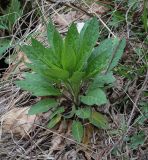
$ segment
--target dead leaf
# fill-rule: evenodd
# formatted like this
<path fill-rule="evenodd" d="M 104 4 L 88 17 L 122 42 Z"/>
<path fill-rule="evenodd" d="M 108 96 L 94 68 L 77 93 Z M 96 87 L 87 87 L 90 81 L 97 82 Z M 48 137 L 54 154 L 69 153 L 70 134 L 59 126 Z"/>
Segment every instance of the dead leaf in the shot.
<path fill-rule="evenodd" d="M 88 145 L 90 142 L 93 132 L 93 130 L 94 130 L 92 125 L 90 124 L 89 124 L 85 126 L 85 134 L 83 139 L 83 143 L 86 145 Z"/>
<path fill-rule="evenodd" d="M 79 20 L 83 21 L 89 19 L 89 17 L 81 12 L 77 11 L 71 11 L 66 14 L 56 14 L 53 18 L 54 22 L 58 25 L 63 28 L 68 26 L 69 25 L 73 22 Z"/>
<path fill-rule="evenodd" d="M 71 150 L 66 152 L 63 156 L 60 157 L 60 160 L 78 160 L 76 159 L 82 160 L 86 160 L 85 154 L 84 156 L 83 154 L 78 152 L 79 150 L 71 149 Z M 80 150 L 81 151 L 83 152 L 83 150 Z"/>
<path fill-rule="evenodd" d="M 52 155 L 53 152 L 59 150 L 60 150 L 61 146 L 59 145 L 62 143 L 63 139 L 61 136 L 54 136 L 52 139 L 51 145 L 52 143 L 52 145 L 49 150 L 49 155 Z M 62 147 L 63 147 L 63 146 L 62 145 Z"/>
<path fill-rule="evenodd" d="M 32 127 L 36 127 L 33 124 L 37 118 L 35 115 L 28 116 L 27 114 L 29 109 L 30 108 L 27 107 L 23 108 L 15 108 L 11 110 L 2 116 L 1 121 L 2 132 L 3 131 L 8 132 L 12 131 L 13 134 L 18 134 L 22 136 L 26 135 L 26 133 L 29 133 Z"/>
<path fill-rule="evenodd" d="M 58 130 L 55 131 L 60 134 L 58 135 L 53 135 L 50 148 L 49 151 L 49 155 L 51 155 L 54 151 L 61 150 L 61 148 L 64 148 L 64 143 L 61 142 L 64 140 L 63 137 L 62 138 L 63 134 L 65 133 L 65 128 L 66 130 L 67 126 L 65 122 L 66 121 L 62 121 L 59 126 Z M 60 135 L 61 135 L 62 135 L 61 137 Z"/>
<path fill-rule="evenodd" d="M 76 11 L 72 11 L 70 12 L 66 13 L 68 14 L 56 14 L 53 18 L 55 21 L 55 23 L 61 26 L 67 26 L 73 21 L 76 19 Z"/>
<path fill-rule="evenodd" d="M 116 76 L 115 75 L 116 79 L 116 88 L 120 91 L 124 90 L 122 89 L 124 85 L 124 79 L 122 77 Z"/>
<path fill-rule="evenodd" d="M 6 80 L 9 79 L 9 78 L 12 73 L 13 72 L 19 68 L 21 70 L 23 70 L 27 68 L 28 67 L 24 64 L 26 63 L 30 63 L 30 62 L 26 55 L 22 52 L 18 52 L 18 53 L 15 59 L 11 59 L 12 63 L 11 64 L 7 69 L 3 75 L 2 80 Z"/>
<path fill-rule="evenodd" d="M 98 3 L 93 3 L 90 8 L 89 11 L 89 13 L 94 13 L 94 12 L 101 15 L 107 12 L 108 10 L 108 8 L 102 5 L 96 4 Z"/>

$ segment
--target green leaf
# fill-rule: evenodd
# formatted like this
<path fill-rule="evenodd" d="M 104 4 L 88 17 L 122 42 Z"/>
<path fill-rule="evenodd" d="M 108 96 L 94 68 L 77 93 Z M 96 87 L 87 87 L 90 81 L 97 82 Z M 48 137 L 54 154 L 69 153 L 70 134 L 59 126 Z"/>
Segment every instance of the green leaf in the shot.
<path fill-rule="evenodd" d="M 86 65 L 87 61 L 90 56 L 90 55 L 99 36 L 98 30 L 99 32 L 99 27 L 98 23 L 97 18 L 94 18 L 92 19 L 85 23 L 85 24 L 81 32 L 80 33 L 80 46 L 79 51 L 77 55 L 77 60 L 78 64 L 77 65 L 77 69 L 80 70 Z"/>
<path fill-rule="evenodd" d="M 94 111 L 95 112 L 92 112 L 90 119 L 89 118 L 90 123 L 99 128 L 103 128 L 104 129 L 108 128 L 108 124 L 107 120 L 104 115 L 103 115 L 98 112 Z"/>
<path fill-rule="evenodd" d="M 89 59 L 88 60 L 89 64 L 90 62 L 91 61 L 101 54 L 103 53 L 104 54 L 108 57 L 110 56 L 113 51 L 113 40 L 111 39 L 106 39 L 101 42 L 100 43 L 98 47 L 94 48 L 94 49 Z"/>
<path fill-rule="evenodd" d="M 55 62 L 55 58 L 53 57 L 53 53 L 51 49 L 47 48 L 46 48 L 40 44 L 41 43 L 35 40 L 32 40 L 33 44 L 33 46 L 23 46 L 22 49 L 28 57 L 32 63 L 30 66 L 32 67 L 30 68 L 34 70 L 34 71 L 47 77 L 48 78 L 56 80 L 54 81 L 60 80 L 64 80 L 69 78 L 69 72 L 59 67 L 54 64 Z"/>
<path fill-rule="evenodd" d="M 71 83 L 80 83 L 82 81 L 85 74 L 85 72 L 81 72 L 77 71 L 73 73 L 73 74 L 69 79 Z"/>
<path fill-rule="evenodd" d="M 133 149 L 137 149 L 139 145 L 143 145 L 145 140 L 146 135 L 145 134 L 143 131 L 141 131 L 137 134 L 134 134 L 131 138 L 130 147 Z"/>
<path fill-rule="evenodd" d="M 93 81 L 89 88 L 89 89 L 93 90 L 92 89 L 100 88 L 101 87 L 105 87 L 103 86 L 108 85 L 114 83 L 116 81 L 115 77 L 114 77 L 112 72 L 109 72 L 109 73 L 96 76 Z"/>
<path fill-rule="evenodd" d="M 69 82 L 70 82 L 75 94 L 78 94 L 80 90 L 80 87 L 82 83 L 83 78 L 85 74 L 84 72 L 80 72 L 76 71 L 77 72 L 74 72 L 72 76 L 69 80 Z"/>
<path fill-rule="evenodd" d="M 121 58 L 124 51 L 124 49 L 126 45 L 126 40 L 125 39 L 119 40 L 116 38 L 114 40 L 113 47 L 114 45 L 114 49 L 112 53 L 112 57 L 111 55 L 110 58 L 111 56 L 109 64 L 107 71 L 109 71 L 113 69 L 118 63 L 120 59 Z"/>
<path fill-rule="evenodd" d="M 61 80 L 65 80 L 69 78 L 69 72 L 63 69 L 59 66 L 57 66 L 56 61 L 56 57 L 54 57 L 53 51 L 49 48 L 45 48 L 41 43 L 33 39 L 32 40 L 32 45 L 34 46 L 23 46 L 22 49 L 25 52 L 32 63 L 30 66 L 31 66 L 31 70 L 32 69 L 36 72 L 46 77 L 55 81 Z"/>
<path fill-rule="evenodd" d="M 63 113 L 65 111 L 64 107 L 60 107 L 56 109 L 55 109 L 51 115 L 50 114 L 50 119 L 52 119 L 55 115 Z"/>
<path fill-rule="evenodd" d="M 146 6 L 147 5 L 146 0 L 144 0 L 144 11 L 143 9 L 142 19 L 145 31 L 147 32 L 148 30 L 148 10 Z"/>
<path fill-rule="evenodd" d="M 46 47 L 41 44 L 43 43 L 41 43 L 35 39 L 32 38 L 32 48 L 29 49 L 29 54 L 28 52 L 25 54 L 29 55 L 27 56 L 31 58 L 32 56 L 32 61 L 37 59 L 44 63 L 49 67 L 51 67 L 55 64 L 56 66 L 56 61 L 52 50 L 49 48 L 44 48 Z"/>
<path fill-rule="evenodd" d="M 32 38 L 32 46 L 26 46 L 22 47 L 25 52 L 30 60 L 32 60 L 30 61 L 34 64 L 38 63 L 37 61 L 41 62 L 42 63 L 47 66 L 47 67 L 51 69 L 54 68 L 60 68 L 61 66 L 56 58 L 56 56 L 54 54 L 53 50 L 50 48 L 45 48 L 45 46 L 44 46 L 38 41 Z"/>
<path fill-rule="evenodd" d="M 8 40 L 1 39 L 0 42 L 0 55 L 4 53 L 10 46 L 10 41 Z"/>
<path fill-rule="evenodd" d="M 27 55 L 27 59 L 28 57 L 30 61 L 32 61 L 33 64 L 33 60 L 38 60 L 38 57 L 35 57 L 39 55 L 36 55 L 36 53 L 33 48 L 32 46 L 27 45 L 23 45 L 22 47 L 21 45 L 21 50 Z"/>
<path fill-rule="evenodd" d="M 91 105 L 102 105 L 107 103 L 108 102 L 106 96 L 105 92 L 101 89 L 100 88 L 96 88 L 98 89 L 89 90 L 87 94 L 85 95 L 87 96 L 81 96 L 80 98 L 82 103 L 83 102 L 84 104 Z"/>
<path fill-rule="evenodd" d="M 82 140 L 84 132 L 83 125 L 82 126 L 81 122 L 77 121 L 73 121 L 72 126 L 72 134 L 75 139 L 80 143 Z"/>
<path fill-rule="evenodd" d="M 96 74 L 100 73 L 104 70 L 105 70 L 106 67 L 107 69 L 108 62 L 109 60 L 107 56 L 106 57 L 106 53 L 101 53 L 103 54 L 100 54 L 95 58 L 88 63 L 86 70 L 86 78 L 94 77 Z"/>
<path fill-rule="evenodd" d="M 50 73 L 49 73 L 51 77 L 53 77 L 56 81 L 56 79 L 61 80 L 67 80 L 69 77 L 69 72 L 65 70 L 55 66 L 53 67 L 50 69 L 49 68 Z"/>
<path fill-rule="evenodd" d="M 79 41 L 79 33 L 78 33 L 76 25 L 73 23 L 70 27 L 68 31 L 67 35 L 65 39 L 64 49 L 62 53 L 62 62 L 63 68 L 69 70 L 67 71 L 73 72 L 75 70 L 76 62 L 76 57 L 75 53 L 79 52 L 78 51 Z"/>
<path fill-rule="evenodd" d="M 11 31 L 13 26 L 18 19 L 19 18 L 22 16 L 22 11 L 20 3 L 18 0 L 11 0 L 10 4 L 6 11 L 5 12 L 6 16 L 7 14 L 7 19 L 6 17 L 7 21 L 8 26 L 10 32 Z"/>
<path fill-rule="evenodd" d="M 28 58 L 29 58 L 32 63 L 27 66 L 32 69 L 34 71 L 47 78 L 47 79 L 54 80 L 54 82 L 60 80 L 64 80 L 69 78 L 69 74 L 68 71 L 64 70 L 61 68 L 53 64 L 54 62 L 52 64 L 52 58 L 49 57 L 52 57 L 52 53 L 51 49 L 45 48 L 39 44 L 38 45 L 39 48 L 35 48 L 31 46 L 23 46 L 22 49 L 26 54 Z M 32 43 L 36 43 L 33 39 L 34 42 Z M 35 44 L 32 45 L 35 46 Z M 36 42 L 38 43 L 40 42 Z"/>
<path fill-rule="evenodd" d="M 7 24 L 1 24 L 4 22 L 1 21 L 1 17 L 0 20 L 0 24 L 1 22 L 0 26 L 0 30 L 7 30 L 8 29 L 6 25 Z"/>
<path fill-rule="evenodd" d="M 111 39 L 107 39 L 105 40 L 101 42 L 100 42 L 99 46 L 94 49 L 91 55 L 88 60 L 88 65 L 87 63 L 86 71 L 87 73 L 85 78 L 87 78 L 92 77 L 101 72 L 105 69 L 107 68 L 109 60 L 113 51 L 113 40 Z"/>
<path fill-rule="evenodd" d="M 62 51 L 63 49 L 63 40 L 60 34 L 56 29 L 55 27 L 51 22 L 51 20 L 48 24 L 47 31 L 47 35 L 50 46 L 53 51 L 54 55 L 56 58 L 58 63 L 60 63 Z"/>
<path fill-rule="evenodd" d="M 33 95 L 38 96 L 45 96 L 52 95 L 56 96 L 60 95 L 60 92 L 51 85 L 49 81 L 41 76 L 37 74 L 26 73 L 24 76 L 25 76 L 25 79 L 21 81 L 16 81 L 15 83 L 20 87 L 25 90 L 29 91 L 30 93 L 31 91 Z"/>
<path fill-rule="evenodd" d="M 123 25 L 124 20 L 125 22 L 125 17 L 123 13 L 124 12 L 119 11 L 115 11 L 112 15 L 111 21 L 109 22 L 109 26 L 111 26 L 116 28 L 120 26 L 122 23 Z"/>
<path fill-rule="evenodd" d="M 81 108 L 77 110 L 75 111 L 77 112 L 75 112 L 78 117 L 83 119 L 90 118 L 91 114 L 91 108 L 87 107 L 88 108 Z"/>
<path fill-rule="evenodd" d="M 76 62 L 76 56 L 74 51 L 72 47 L 68 46 L 66 47 L 65 45 L 65 48 L 62 53 L 62 57 L 61 62 L 64 70 L 70 71 L 68 72 L 70 73 L 73 74 L 71 73 L 75 70 Z"/>
<path fill-rule="evenodd" d="M 49 69 L 51 66 L 53 57 L 52 50 L 48 48 L 46 48 L 39 42 L 33 39 L 32 40 L 32 45 L 34 46 L 29 46 L 25 45 L 21 47 L 21 50 L 26 54 L 28 58 L 31 62 L 31 64 L 35 66 L 39 69 L 43 67 L 42 66 L 46 67 L 46 69 Z"/>
<path fill-rule="evenodd" d="M 148 103 L 144 101 L 142 101 L 138 104 L 141 106 L 140 110 L 144 113 L 142 114 L 147 113 L 148 113 Z M 144 96 L 147 97 L 148 95 Z"/>
<path fill-rule="evenodd" d="M 35 61 L 38 62 L 36 64 L 34 63 L 35 64 L 30 63 L 32 64 L 28 63 L 26 65 L 27 67 L 31 69 L 31 70 L 35 72 L 44 78 L 52 84 L 55 83 L 59 83 L 59 81 L 58 80 L 53 78 L 52 76 L 51 78 L 50 69 L 51 68 L 46 67 L 48 66 L 43 63 L 39 61 Z"/>
<path fill-rule="evenodd" d="M 74 52 L 77 53 L 78 52 L 79 42 L 79 34 L 77 29 L 76 24 L 72 23 L 72 24 L 68 30 L 68 32 L 65 39 L 65 47 L 67 48 L 71 47 L 69 48 L 73 48 Z"/>
<path fill-rule="evenodd" d="M 47 126 L 47 127 L 51 129 L 52 128 L 59 122 L 60 122 L 61 118 L 61 115 L 59 114 L 57 115 L 52 119 L 50 121 Z"/>
<path fill-rule="evenodd" d="M 44 112 L 46 112 L 50 109 L 56 107 L 57 107 L 58 103 L 53 99 L 44 99 L 40 101 L 39 102 L 32 106 L 28 112 L 29 115 L 32 115 Z"/>
<path fill-rule="evenodd" d="M 138 124 L 142 126 L 143 125 L 144 125 L 148 118 L 148 113 L 144 113 L 146 114 L 141 115 L 135 120 Z"/>

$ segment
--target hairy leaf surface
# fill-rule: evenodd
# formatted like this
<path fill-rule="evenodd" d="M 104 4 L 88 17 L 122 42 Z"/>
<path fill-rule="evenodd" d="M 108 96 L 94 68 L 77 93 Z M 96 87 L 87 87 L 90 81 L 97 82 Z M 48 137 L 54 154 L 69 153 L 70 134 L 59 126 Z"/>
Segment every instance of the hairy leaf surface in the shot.
<path fill-rule="evenodd" d="M 81 108 L 77 110 L 76 109 L 76 114 L 78 117 L 83 119 L 90 118 L 91 114 L 91 109 L 88 107 L 84 108 Z"/>
<path fill-rule="evenodd" d="M 57 115 L 49 121 L 48 125 L 46 126 L 51 129 L 52 128 L 58 123 L 60 122 L 61 118 L 62 118 L 60 114 Z"/>
<path fill-rule="evenodd" d="M 90 90 L 98 88 L 103 87 L 106 85 L 112 84 L 116 81 L 115 77 L 114 77 L 112 72 L 110 72 L 106 74 L 101 74 L 96 76 L 93 81 L 91 85 L 90 84 L 89 89 L 92 89 Z"/>
<path fill-rule="evenodd" d="M 77 121 L 73 121 L 72 126 L 72 134 L 75 139 L 80 143 L 82 140 L 84 132 L 83 126 L 81 122 Z"/>
<path fill-rule="evenodd" d="M 21 81 L 16 81 L 16 84 L 23 89 L 26 90 L 30 92 L 32 92 L 33 95 L 38 96 L 45 96 L 52 95 L 56 96 L 60 95 L 60 92 L 56 89 L 47 81 L 45 81 L 45 79 L 39 75 L 37 74 L 26 73 L 25 75 L 25 79 Z"/>
<path fill-rule="evenodd" d="M 50 109 L 55 107 L 59 104 L 53 99 L 44 99 L 40 101 L 39 102 L 32 106 L 28 112 L 29 115 L 32 115 L 44 112 L 46 112 Z"/>
<path fill-rule="evenodd" d="M 107 103 L 108 102 L 106 96 L 105 92 L 101 89 L 100 88 L 96 88 L 98 89 L 89 90 L 87 94 L 85 95 L 87 96 L 81 96 L 80 99 L 81 97 L 81 102 L 83 102 L 85 104 L 90 105 L 94 105 L 94 104 L 98 105 L 102 105 Z"/>
<path fill-rule="evenodd" d="M 107 70 L 109 71 L 113 69 L 118 63 L 122 55 L 126 45 L 126 40 L 125 39 L 119 40 L 117 39 L 119 38 L 115 38 L 113 42 L 113 45 L 114 49 L 111 56 L 110 55 L 110 60 L 109 65 Z"/>
<path fill-rule="evenodd" d="M 105 119 L 105 115 L 104 117 L 101 113 L 95 111 L 93 112 L 92 112 L 90 120 L 90 124 L 91 123 L 95 126 L 99 128 L 107 129 L 106 128 L 108 127 L 108 123 L 106 117 Z"/>
<path fill-rule="evenodd" d="M 99 36 L 100 35 L 95 33 L 98 33 L 99 27 L 98 22 L 96 18 L 94 18 L 90 20 L 91 21 L 86 22 L 80 34 L 80 46 L 79 51 L 77 57 L 78 61 L 79 60 L 77 65 L 77 69 L 80 70 L 86 65 L 87 61 L 90 56 L 94 46 L 95 45 L 97 40 Z"/>

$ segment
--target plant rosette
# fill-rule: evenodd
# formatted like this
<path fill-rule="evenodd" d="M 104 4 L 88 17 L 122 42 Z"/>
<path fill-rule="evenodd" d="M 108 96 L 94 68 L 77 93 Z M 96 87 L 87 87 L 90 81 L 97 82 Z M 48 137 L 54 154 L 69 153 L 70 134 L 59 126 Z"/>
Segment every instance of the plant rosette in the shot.
<path fill-rule="evenodd" d="M 97 18 L 92 18 L 85 23 L 80 33 L 78 31 L 76 25 L 72 23 L 65 38 L 62 37 L 50 21 L 47 27 L 47 35 L 50 47 L 46 47 L 36 40 L 32 38 L 32 44 L 22 46 L 22 49 L 29 59 L 31 63 L 27 64 L 28 66 L 33 72 L 24 73 L 24 80 L 14 82 L 20 87 L 32 93 L 31 95 L 43 97 L 45 96 L 50 98 L 43 99 L 31 107 L 28 113 L 30 115 L 37 114 L 51 110 L 52 112 L 49 120 L 48 127 L 52 128 L 64 119 L 72 119 L 72 135 L 79 143 L 83 140 L 85 132 L 84 122 L 90 123 L 96 127 L 104 129 L 108 128 L 107 118 L 96 110 L 96 108 L 109 102 L 106 96 L 106 86 L 111 87 L 115 80 L 112 70 L 118 63 L 123 53 L 126 44 L 125 39 L 120 40 L 117 38 L 111 39 L 106 39 L 103 41 L 96 47 L 95 46 L 99 36 L 99 26 Z"/>

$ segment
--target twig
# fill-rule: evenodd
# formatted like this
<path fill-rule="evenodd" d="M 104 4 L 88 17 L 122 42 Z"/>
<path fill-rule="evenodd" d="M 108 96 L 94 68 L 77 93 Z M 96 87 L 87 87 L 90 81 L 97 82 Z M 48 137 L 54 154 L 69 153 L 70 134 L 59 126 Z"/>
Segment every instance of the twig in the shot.
<path fill-rule="evenodd" d="M 60 134 L 55 131 L 49 129 L 41 125 L 35 124 L 35 123 L 33 124 L 43 129 L 46 129 L 47 131 L 52 133 L 63 138 L 75 143 L 81 146 L 90 151 L 94 154 L 99 154 L 96 152 L 92 149 L 88 147 L 88 146 L 81 143 L 79 143 L 76 141 L 61 134 Z"/>
<path fill-rule="evenodd" d="M 147 80 L 148 82 L 148 71 L 147 71 L 145 79 L 141 88 L 137 93 L 136 97 L 135 98 L 135 103 L 134 101 L 133 106 L 130 117 L 128 121 L 127 126 L 129 127 L 134 116 L 136 109 L 137 104 L 141 94 L 142 93 L 146 86 Z"/>
<path fill-rule="evenodd" d="M 128 9 L 125 16 L 126 22 L 127 34 L 128 40 L 130 35 L 129 23 L 128 19 L 128 15 L 131 9 L 135 3 L 133 3 Z"/>
<path fill-rule="evenodd" d="M 83 12 L 88 16 L 92 17 L 94 15 L 90 13 L 89 13 L 83 9 L 79 6 L 73 3 L 70 3 L 69 7 L 70 5 L 79 10 Z"/>
<path fill-rule="evenodd" d="M 107 157 L 116 146 L 117 148 L 117 146 L 124 138 L 130 130 L 131 128 L 135 123 L 131 124 L 131 122 L 136 110 L 138 101 L 140 97 L 140 96 L 144 89 L 145 89 L 148 78 L 148 71 L 147 71 L 145 79 L 141 88 L 138 92 L 137 96 L 136 94 L 135 102 L 133 104 L 133 108 L 129 119 L 127 124 L 128 128 L 127 130 L 120 138 L 109 151 L 106 155 Z"/>
<path fill-rule="evenodd" d="M 106 24 L 96 12 L 93 12 L 94 14 L 100 21 L 104 26 L 110 33 L 113 37 L 117 37 L 115 35 Z M 82 0 L 86 6 L 90 8 L 88 4 L 83 0 Z"/>
<path fill-rule="evenodd" d="M 68 7 L 70 7 L 70 5 L 80 10 L 86 14 L 87 15 L 91 17 L 95 16 L 94 15 L 98 18 L 105 28 L 109 31 L 112 36 L 113 34 L 113 37 L 117 37 L 115 35 L 106 24 L 96 12 L 93 12 L 93 14 L 89 13 L 85 10 L 83 9 L 79 6 L 78 6 L 75 4 L 71 2 L 67 3 L 61 2 L 58 3 L 61 4 L 62 4 Z M 89 8 L 90 8 L 88 4 L 83 0 L 82 0 L 85 5 Z M 47 0 L 52 3 L 57 3 L 51 0 Z"/>

